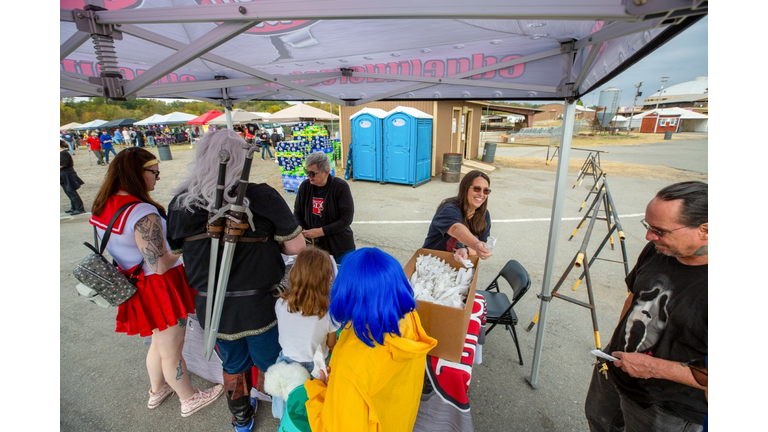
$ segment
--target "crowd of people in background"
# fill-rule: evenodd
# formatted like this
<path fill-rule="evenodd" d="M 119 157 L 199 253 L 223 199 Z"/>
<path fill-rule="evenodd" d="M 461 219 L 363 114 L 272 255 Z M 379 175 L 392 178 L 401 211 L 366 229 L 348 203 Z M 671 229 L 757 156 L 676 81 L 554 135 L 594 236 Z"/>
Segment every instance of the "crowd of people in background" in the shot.
<path fill-rule="evenodd" d="M 155 147 L 159 145 L 166 145 L 184 142 L 195 143 L 203 133 L 199 126 L 180 126 L 158 125 L 156 126 L 136 126 L 112 128 L 98 128 L 81 131 L 75 131 L 65 130 L 60 132 L 60 139 L 66 144 L 70 154 L 74 155 L 79 146 L 84 146 L 96 156 L 98 165 L 109 164 L 110 154 L 116 157 L 117 153 L 115 148 L 146 147 Z M 212 126 L 209 130 L 215 130 Z"/>
<path fill-rule="evenodd" d="M 205 131 L 201 130 L 201 126 L 175 125 L 152 125 L 150 126 L 131 126 L 112 128 L 98 128 L 81 131 L 75 131 L 65 130 L 60 132 L 60 139 L 66 143 L 71 155 L 75 153 L 79 146 L 84 146 L 95 155 L 99 164 L 104 165 L 109 164 L 109 154 L 116 156 L 115 148 L 146 147 L 153 147 L 188 142 L 192 145 L 197 142 Z M 269 146 L 275 146 L 277 142 L 285 140 L 282 130 L 278 128 L 269 129 L 259 128 L 257 124 L 235 125 L 234 130 L 250 144 L 262 145 L 262 153 L 267 153 L 270 159 L 275 159 Z M 209 126 L 207 132 L 216 130 L 216 126 Z"/>

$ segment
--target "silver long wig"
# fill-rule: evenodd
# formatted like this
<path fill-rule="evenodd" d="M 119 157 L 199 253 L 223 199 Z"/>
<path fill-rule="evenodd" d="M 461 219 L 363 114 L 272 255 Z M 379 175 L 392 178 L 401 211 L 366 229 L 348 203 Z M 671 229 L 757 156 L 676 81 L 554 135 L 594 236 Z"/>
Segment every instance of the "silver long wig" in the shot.
<path fill-rule="evenodd" d="M 173 191 L 174 196 L 178 195 L 175 205 L 179 208 L 185 208 L 190 211 L 194 211 L 193 207 L 204 208 L 211 211 L 214 204 L 218 175 L 220 150 L 228 150 L 231 156 L 226 168 L 224 204 L 234 203 L 236 198 L 228 193 L 232 188 L 238 184 L 247 152 L 245 140 L 229 128 L 206 133 L 197 144 L 193 161 L 188 166 L 188 175 Z M 244 205 L 248 206 L 248 198 L 245 199 Z"/>

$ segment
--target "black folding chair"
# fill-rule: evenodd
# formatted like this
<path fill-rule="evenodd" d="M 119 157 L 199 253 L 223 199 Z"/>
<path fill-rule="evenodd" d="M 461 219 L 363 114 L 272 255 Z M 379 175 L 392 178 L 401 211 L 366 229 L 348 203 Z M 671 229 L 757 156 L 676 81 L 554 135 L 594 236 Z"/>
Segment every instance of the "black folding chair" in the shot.
<path fill-rule="evenodd" d="M 518 318 L 513 308 L 514 306 L 523 296 L 529 289 L 531 285 L 531 281 L 528 273 L 522 265 L 515 260 L 510 260 L 485 290 L 482 294 L 486 300 L 487 306 L 487 313 L 486 322 L 491 325 L 486 331 L 486 335 L 491 332 L 496 325 L 504 325 L 510 333 L 515 343 L 519 358 L 520 366 L 524 364 L 521 353 L 515 327 L 518 322 Z M 500 292 L 498 282 L 500 277 L 504 278 L 511 287 L 513 291 L 513 297 L 511 302 L 506 294 Z M 491 291 L 494 288 L 496 292 Z"/>

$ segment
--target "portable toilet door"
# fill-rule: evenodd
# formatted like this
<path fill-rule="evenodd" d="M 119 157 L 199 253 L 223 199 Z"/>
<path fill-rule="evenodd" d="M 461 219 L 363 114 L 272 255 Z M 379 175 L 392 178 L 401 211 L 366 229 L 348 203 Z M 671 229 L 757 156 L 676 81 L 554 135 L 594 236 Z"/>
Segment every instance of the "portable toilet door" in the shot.
<path fill-rule="evenodd" d="M 415 180 L 414 185 L 419 185 L 428 181 L 431 179 L 432 144 L 432 124 L 433 120 L 430 118 L 418 118 L 417 123 L 416 165 Z"/>
<path fill-rule="evenodd" d="M 383 144 L 383 182 L 406 184 L 415 184 L 417 127 L 416 119 L 406 112 L 395 112 L 385 118 L 383 124 L 384 135 Z"/>
<path fill-rule="evenodd" d="M 383 109 L 366 108 L 350 116 L 352 144 L 352 176 L 354 180 L 382 181 L 382 120 L 387 114 Z"/>
<path fill-rule="evenodd" d="M 414 108 L 399 106 L 389 112 L 383 123 L 384 138 L 383 145 L 383 182 L 387 182 L 416 185 L 426 182 L 431 178 L 432 116 Z"/>

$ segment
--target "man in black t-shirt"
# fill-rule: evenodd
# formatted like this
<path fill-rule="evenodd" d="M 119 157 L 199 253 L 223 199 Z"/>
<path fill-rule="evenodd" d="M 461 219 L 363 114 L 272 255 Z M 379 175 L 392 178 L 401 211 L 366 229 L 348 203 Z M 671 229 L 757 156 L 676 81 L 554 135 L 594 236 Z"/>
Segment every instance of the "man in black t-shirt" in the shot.
<path fill-rule="evenodd" d="M 270 134 L 266 132 L 263 128 L 260 132 L 259 139 L 261 143 L 262 152 L 261 155 L 261 159 L 264 160 L 265 153 L 268 153 L 270 159 L 274 158 L 273 157 L 270 147 L 270 143 L 271 139 Z"/>
<path fill-rule="evenodd" d="M 281 140 L 281 135 L 279 134 L 277 129 L 273 129 L 273 131 L 270 137 L 273 146 L 274 145 L 276 147 L 278 142 L 282 141 Z"/>
<path fill-rule="evenodd" d="M 642 223 L 646 229 L 646 238 L 649 242 L 641 253 L 635 266 L 626 279 L 629 293 L 621 314 L 621 319 L 605 352 L 619 359 L 595 366 L 584 410 L 591 431 L 625 430 L 630 431 L 701 431 L 707 413 L 706 388 L 697 382 L 687 362 L 708 356 L 707 297 L 708 273 L 708 186 L 701 182 L 683 182 L 663 188 L 648 204 Z"/>

